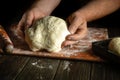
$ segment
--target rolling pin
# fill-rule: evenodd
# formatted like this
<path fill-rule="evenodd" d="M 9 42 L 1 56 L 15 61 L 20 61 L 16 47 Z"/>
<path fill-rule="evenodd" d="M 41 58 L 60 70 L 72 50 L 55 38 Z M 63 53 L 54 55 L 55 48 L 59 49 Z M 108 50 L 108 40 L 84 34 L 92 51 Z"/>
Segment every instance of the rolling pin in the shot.
<path fill-rule="evenodd" d="M 12 53 L 14 48 L 13 44 L 10 38 L 5 30 L 2 26 L 1 24 L 0 27 L 0 36 L 2 39 L 4 43 L 3 46 L 4 44 L 3 51 L 8 53 Z"/>

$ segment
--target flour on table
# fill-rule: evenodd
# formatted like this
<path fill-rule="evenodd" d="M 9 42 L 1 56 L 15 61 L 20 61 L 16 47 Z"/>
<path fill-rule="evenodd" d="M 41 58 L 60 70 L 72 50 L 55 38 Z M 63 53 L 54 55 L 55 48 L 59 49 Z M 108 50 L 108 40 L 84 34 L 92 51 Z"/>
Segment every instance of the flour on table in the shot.
<path fill-rule="evenodd" d="M 64 64 L 63 70 L 65 70 L 69 72 L 71 70 L 70 67 L 71 65 L 69 61 L 65 61 Z"/>
<path fill-rule="evenodd" d="M 60 51 L 61 55 L 62 53 L 63 55 L 68 57 L 72 55 L 76 56 L 77 54 L 77 53 L 81 52 L 85 52 L 89 51 L 92 47 L 92 42 L 93 42 L 106 39 L 106 35 L 107 37 L 108 39 L 108 36 L 106 34 L 107 30 L 108 29 L 100 28 L 96 29 L 98 28 L 88 28 L 88 33 L 86 37 L 78 41 L 76 44 L 68 46 L 64 48 Z"/>
<path fill-rule="evenodd" d="M 39 60 L 30 64 L 38 68 L 43 69 L 53 69 L 53 66 L 47 63 L 41 63 L 41 60 Z"/>
<path fill-rule="evenodd" d="M 17 39 L 13 37 L 15 36 L 12 37 L 12 40 L 15 40 L 13 41 L 15 46 L 15 50 L 14 50 L 13 54 L 28 55 L 33 56 L 41 56 L 39 57 L 44 56 L 42 57 L 58 58 L 72 59 L 85 60 L 99 61 L 102 60 L 98 57 L 92 54 L 89 55 L 90 52 L 91 54 L 92 42 L 103 40 L 108 39 L 108 32 L 106 28 L 102 28 L 88 27 L 88 33 L 86 37 L 78 41 L 76 44 L 68 46 L 64 48 L 59 52 L 52 53 L 45 51 L 32 52 L 25 43 L 23 44 L 24 43 Z M 38 64 L 38 62 L 40 63 L 39 61 L 37 62 L 32 63 L 32 65 L 38 67 L 42 68 L 46 67 L 46 66 L 45 66 Z M 51 68 L 52 68 L 51 66 L 47 66 L 47 69 L 48 67 Z M 20 43 L 18 43 L 19 41 Z"/>

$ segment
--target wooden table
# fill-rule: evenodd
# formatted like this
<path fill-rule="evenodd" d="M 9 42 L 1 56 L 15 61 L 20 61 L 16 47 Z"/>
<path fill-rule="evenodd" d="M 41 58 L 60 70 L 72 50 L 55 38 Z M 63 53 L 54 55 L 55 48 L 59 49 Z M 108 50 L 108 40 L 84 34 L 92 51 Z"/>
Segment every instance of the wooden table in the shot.
<path fill-rule="evenodd" d="M 48 58 L 36 57 L 23 56 L 11 55 L 0 55 L 0 80 L 120 80 L 120 68 L 116 66 L 118 65 L 116 64 L 109 63 L 97 62 L 86 61 L 78 60 L 73 60 L 55 59 Z M 120 32 L 118 28 L 110 27 L 112 28 L 108 28 L 109 37 L 111 37 L 120 36 Z"/>

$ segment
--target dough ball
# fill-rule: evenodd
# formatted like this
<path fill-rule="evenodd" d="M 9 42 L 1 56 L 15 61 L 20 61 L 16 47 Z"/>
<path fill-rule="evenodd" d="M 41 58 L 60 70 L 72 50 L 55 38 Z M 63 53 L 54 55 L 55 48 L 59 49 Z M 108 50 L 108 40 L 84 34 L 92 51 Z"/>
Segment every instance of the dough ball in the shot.
<path fill-rule="evenodd" d="M 54 16 L 48 16 L 46 17 L 45 17 L 36 21 L 30 28 L 26 29 L 25 34 L 25 39 L 29 46 L 32 51 L 37 51 L 45 49 L 46 50 L 50 52 L 57 52 L 61 50 L 61 45 L 67 35 L 71 33 L 68 31 L 66 22 L 62 19 Z"/>
<path fill-rule="evenodd" d="M 109 49 L 110 50 L 120 55 L 120 37 L 117 37 L 113 38 L 110 42 L 108 47 Z"/>

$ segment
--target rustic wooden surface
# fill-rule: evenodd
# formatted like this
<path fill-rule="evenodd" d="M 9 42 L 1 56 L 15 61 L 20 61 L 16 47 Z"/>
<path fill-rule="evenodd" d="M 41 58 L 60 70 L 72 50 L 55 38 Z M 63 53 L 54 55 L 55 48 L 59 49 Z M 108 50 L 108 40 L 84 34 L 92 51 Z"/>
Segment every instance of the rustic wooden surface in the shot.
<path fill-rule="evenodd" d="M 68 46 L 64 48 L 59 52 L 53 53 L 54 52 L 41 51 L 35 52 L 31 51 L 27 44 L 23 41 L 19 41 L 21 40 L 17 38 L 19 38 L 18 35 L 16 37 L 16 26 L 14 25 L 15 26 L 11 26 L 10 30 L 11 31 L 7 33 L 9 34 L 12 41 L 14 43 L 14 47 L 15 47 L 13 51 L 13 54 L 20 55 L 26 55 L 31 56 L 44 57 L 55 58 L 60 59 L 58 58 L 63 59 L 67 59 L 80 60 L 95 61 L 104 61 L 101 58 L 95 55 L 94 54 L 92 51 L 92 42 L 97 41 L 104 40 L 108 39 L 108 32 L 106 28 L 102 28 L 90 27 L 88 29 L 88 33 L 86 37 L 80 40 L 76 43 L 73 45 Z"/>
<path fill-rule="evenodd" d="M 36 57 L 27 56 L 13 55 L 0 55 L 0 80 L 120 80 L 120 70 L 118 64 L 116 64 L 105 62 L 96 62 L 80 60 L 75 60 L 57 59 Z M 108 28 L 109 37 L 111 37 L 120 36 L 119 29 L 117 28 L 111 27 L 113 28 Z"/>

